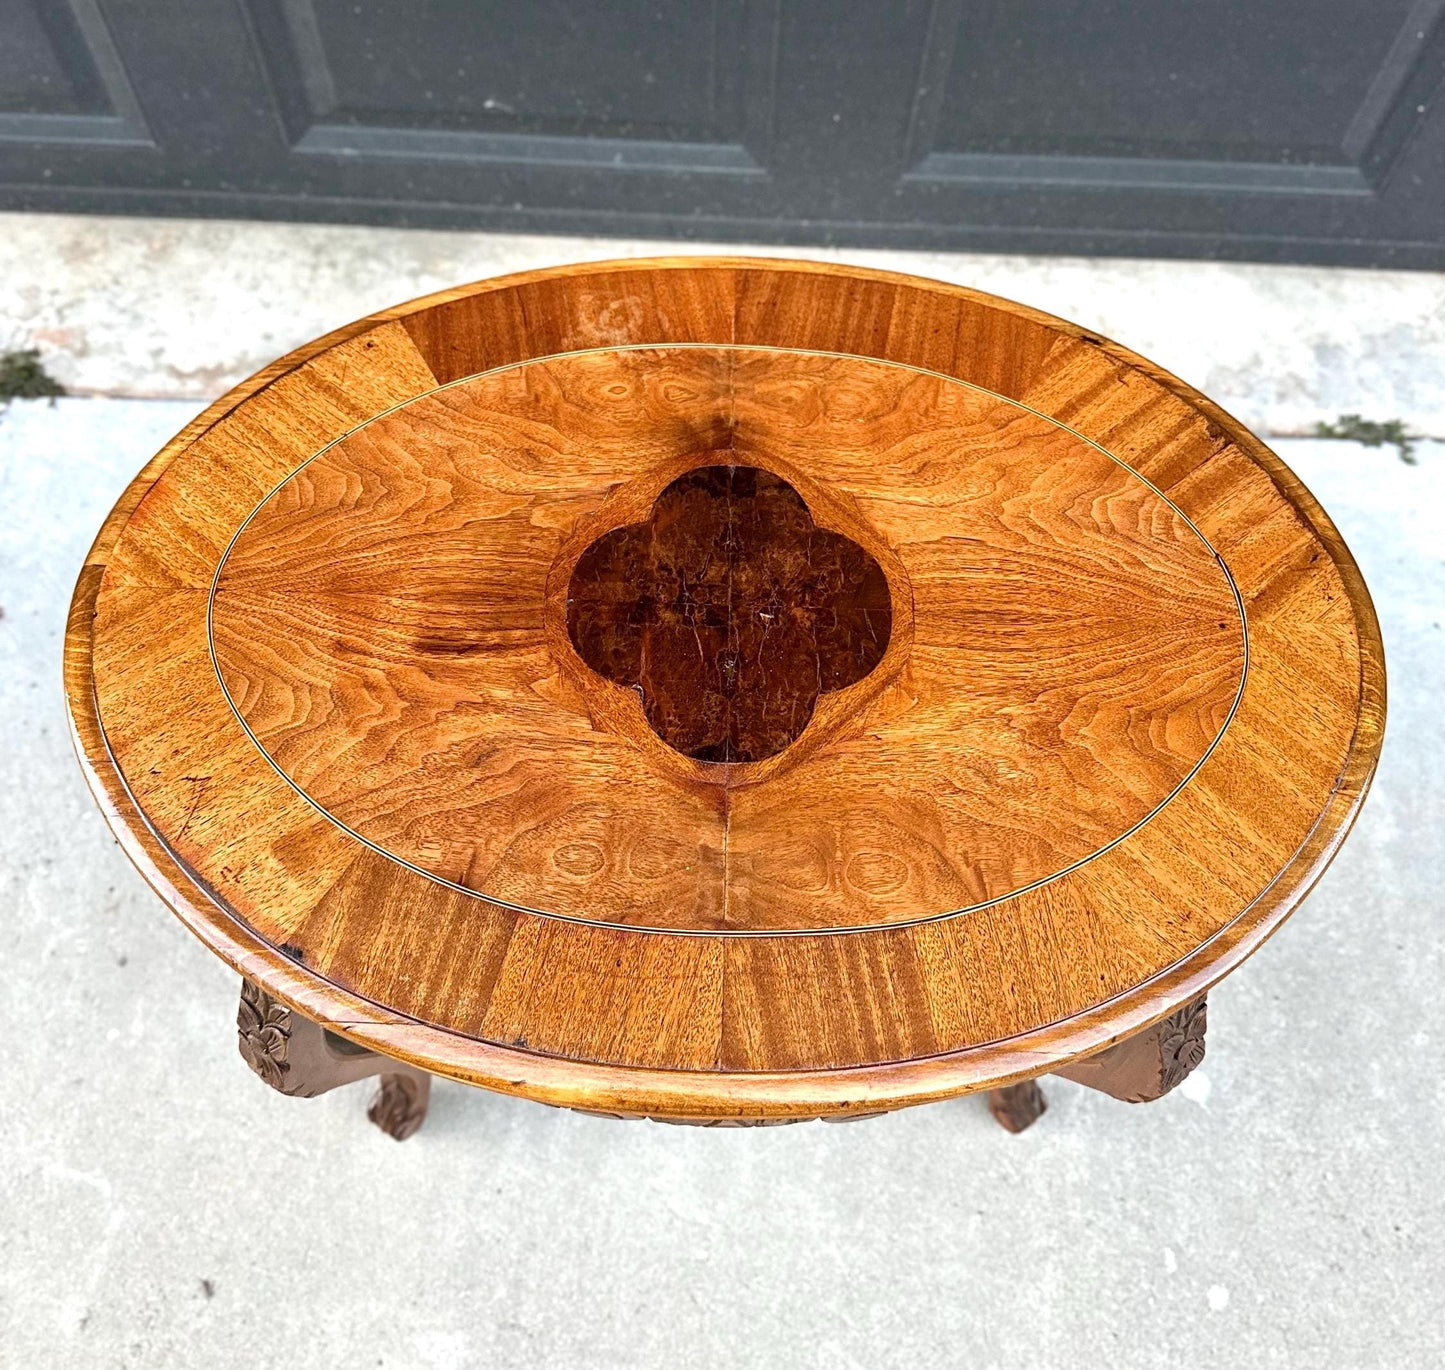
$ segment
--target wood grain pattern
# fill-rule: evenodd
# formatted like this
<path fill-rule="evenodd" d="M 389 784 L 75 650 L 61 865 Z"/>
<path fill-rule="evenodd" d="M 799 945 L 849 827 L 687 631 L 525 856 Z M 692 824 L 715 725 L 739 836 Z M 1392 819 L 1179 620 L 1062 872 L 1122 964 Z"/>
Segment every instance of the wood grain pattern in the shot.
<path fill-rule="evenodd" d="M 729 464 L 695 467 L 664 488 L 645 520 L 612 529 L 589 545 L 571 572 L 567 594 L 567 636 L 583 661 L 595 674 L 640 694 L 649 725 L 670 747 L 698 760 L 735 764 L 765 760 L 794 742 L 812 717 L 819 695 L 846 688 L 872 673 L 883 657 L 891 635 L 892 611 L 887 579 L 877 561 L 847 536 L 818 526 L 798 492 L 782 478 L 758 467 Z"/>
<path fill-rule="evenodd" d="M 382 849 L 449 882 L 531 909 L 595 921 L 700 929 L 860 926 L 948 914 L 1048 878 L 1118 838 L 1169 796 L 1218 737 L 1243 679 L 1244 632 L 1231 584 L 1201 537 L 1149 487 L 1106 455 L 1032 414 L 932 376 L 846 358 L 679 348 L 642 354 L 602 350 L 477 379 L 386 414 L 310 462 L 258 509 L 220 567 L 212 616 L 218 666 L 240 716 L 278 767 L 324 811 Z M 570 528 L 595 510 L 618 476 L 658 484 L 656 448 L 591 443 L 599 427 L 626 434 L 636 424 L 669 438 L 683 461 L 696 434 L 732 431 L 735 452 L 846 499 L 859 540 L 886 545 L 898 563 L 892 597 L 911 601 L 912 639 L 878 670 L 898 688 L 841 717 L 826 716 L 768 771 L 684 769 L 660 756 L 644 728 L 610 728 L 592 701 L 600 688 L 548 631 L 546 588 Z M 659 764 L 642 772 L 633 764 L 638 744 Z M 669 394 L 683 407 L 671 425 L 661 421 Z"/>
<path fill-rule="evenodd" d="M 177 438 L 127 491 L 86 562 L 67 635 L 67 692 L 87 775 L 126 848 L 189 926 L 270 993 L 337 1031 L 424 1067 L 553 1102 L 613 1112 L 730 1119 L 860 1112 L 1023 1079 L 1099 1049 L 1182 1008 L 1241 959 L 1295 906 L 1344 836 L 1373 771 L 1383 724 L 1383 670 L 1369 597 L 1329 520 L 1275 457 L 1203 398 L 1124 350 L 1021 307 L 934 283 L 812 264 L 721 260 L 570 268 L 468 288 L 381 315 L 270 369 Z M 823 695 L 799 738 L 768 759 L 730 764 L 682 756 L 653 733 L 637 694 L 590 672 L 567 638 L 567 584 L 589 544 L 645 515 L 666 485 L 718 455 L 786 480 L 815 521 L 863 547 L 886 575 L 896 618 L 886 654 L 862 681 Z"/>

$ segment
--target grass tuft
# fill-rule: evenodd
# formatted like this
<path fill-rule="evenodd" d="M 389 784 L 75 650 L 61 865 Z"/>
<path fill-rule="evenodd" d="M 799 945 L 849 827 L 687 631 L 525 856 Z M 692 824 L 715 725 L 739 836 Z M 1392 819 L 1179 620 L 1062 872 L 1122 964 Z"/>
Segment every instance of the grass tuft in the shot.
<path fill-rule="evenodd" d="M 24 349 L 0 352 L 0 407 L 18 398 L 54 398 L 66 394 L 65 387 L 47 372 L 36 349 Z"/>
<path fill-rule="evenodd" d="M 1317 423 L 1315 432 L 1317 437 L 1357 441 L 1366 446 L 1377 447 L 1388 444 L 1396 446 L 1401 460 L 1407 464 L 1418 464 L 1414 455 L 1414 440 L 1399 419 L 1380 422 L 1363 419 L 1359 414 L 1342 414 L 1335 423 Z"/>

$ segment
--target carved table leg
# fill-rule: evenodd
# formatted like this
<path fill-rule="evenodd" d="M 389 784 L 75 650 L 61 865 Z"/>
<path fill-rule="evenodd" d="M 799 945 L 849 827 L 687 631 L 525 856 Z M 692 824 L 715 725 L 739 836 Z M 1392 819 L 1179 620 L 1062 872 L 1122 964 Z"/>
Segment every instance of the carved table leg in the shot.
<path fill-rule="evenodd" d="M 279 1092 L 296 1097 L 314 1097 L 346 1084 L 380 1074 L 380 1086 L 367 1113 L 372 1122 L 399 1141 L 413 1134 L 425 1118 L 430 1090 L 430 1075 L 352 1043 L 280 1003 L 253 982 L 243 979 L 237 1020 L 239 1053 L 257 1075 Z"/>
<path fill-rule="evenodd" d="M 1158 1099 L 1178 1085 L 1204 1059 L 1207 1018 L 1206 999 L 1202 996 L 1169 1017 L 1099 1053 L 1060 1069 L 1054 1074 L 1128 1102 L 1146 1102 Z M 1038 1119 L 1048 1106 L 1036 1081 L 1032 1080 L 989 1091 L 989 1108 L 995 1119 L 1010 1132 L 1020 1133 Z"/>
<path fill-rule="evenodd" d="M 426 1116 L 430 1091 L 430 1076 L 419 1072 L 405 1073 L 396 1072 L 381 1074 L 378 1089 L 368 1109 L 368 1119 L 398 1141 L 407 1139 L 420 1127 Z"/>
<path fill-rule="evenodd" d="M 1206 999 L 1202 996 L 1169 1017 L 1099 1053 L 1056 1071 L 1058 1075 L 1128 1102 L 1146 1102 L 1158 1099 L 1178 1085 L 1204 1059 L 1207 1018 Z"/>
<path fill-rule="evenodd" d="M 1047 1109 L 1047 1101 L 1035 1080 L 1027 1080 L 1017 1084 L 989 1091 L 988 1102 L 993 1117 L 1008 1131 L 1016 1134 L 1031 1126 Z"/>

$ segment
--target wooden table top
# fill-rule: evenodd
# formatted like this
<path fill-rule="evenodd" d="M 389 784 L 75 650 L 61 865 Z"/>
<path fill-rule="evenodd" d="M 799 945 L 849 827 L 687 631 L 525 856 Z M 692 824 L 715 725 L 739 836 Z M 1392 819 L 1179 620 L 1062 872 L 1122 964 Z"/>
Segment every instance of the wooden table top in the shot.
<path fill-rule="evenodd" d="M 1036 311 L 957 287 L 857 268 L 765 260 L 679 258 L 557 268 L 468 286 L 375 315 L 291 354 L 218 401 L 144 468 L 104 524 L 78 581 L 65 649 L 68 702 L 87 778 L 122 844 L 156 890 L 213 950 L 280 999 L 346 1036 L 438 1072 L 544 1101 L 625 1114 L 724 1119 L 874 1111 L 1012 1081 L 1106 1046 L 1190 1001 L 1258 946 L 1301 900 L 1345 836 L 1379 757 L 1385 674 L 1377 622 L 1355 563 L 1324 512 L 1277 456 L 1207 399 L 1127 350 Z"/>

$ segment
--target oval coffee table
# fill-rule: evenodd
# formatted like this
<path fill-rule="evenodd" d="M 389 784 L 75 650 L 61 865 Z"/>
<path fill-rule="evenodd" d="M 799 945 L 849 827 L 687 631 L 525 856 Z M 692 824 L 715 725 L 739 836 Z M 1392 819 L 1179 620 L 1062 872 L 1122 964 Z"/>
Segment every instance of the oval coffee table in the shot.
<path fill-rule="evenodd" d="M 287 356 L 213 405 L 144 468 L 107 519 L 79 577 L 65 648 L 70 715 L 91 788 L 126 851 L 174 913 L 242 976 L 241 1051 L 267 1083 L 298 1096 L 380 1074 L 373 1120 L 404 1137 L 423 1117 L 430 1071 L 530 1099 L 613 1115 L 721 1124 L 856 1116 L 984 1089 L 1015 1131 L 1044 1108 L 1034 1078 L 1050 1071 L 1135 1102 L 1168 1092 L 1203 1055 L 1204 993 L 1272 933 L 1310 890 L 1357 814 L 1382 745 L 1385 676 L 1378 627 L 1357 567 L 1329 519 L 1280 459 L 1206 398 L 1128 351 L 1060 320 L 968 290 L 876 271 L 784 261 L 680 258 L 557 268 L 468 286 L 373 316 Z"/>

